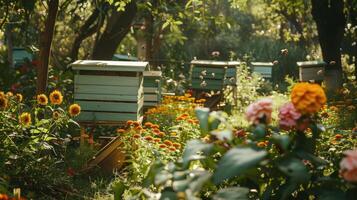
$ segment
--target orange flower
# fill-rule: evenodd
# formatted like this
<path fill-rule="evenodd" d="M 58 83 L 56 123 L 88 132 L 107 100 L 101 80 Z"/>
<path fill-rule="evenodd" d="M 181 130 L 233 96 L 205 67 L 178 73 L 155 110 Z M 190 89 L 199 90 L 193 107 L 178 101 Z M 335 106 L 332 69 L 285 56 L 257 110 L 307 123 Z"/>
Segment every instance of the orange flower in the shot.
<path fill-rule="evenodd" d="M 37 103 L 40 105 L 47 105 L 48 101 L 48 99 L 46 95 L 44 94 L 39 94 L 41 95 L 37 95 Z"/>
<path fill-rule="evenodd" d="M 18 102 L 22 102 L 23 98 L 22 94 L 18 93 L 16 94 L 16 98 Z"/>
<path fill-rule="evenodd" d="M 164 144 L 161 144 L 160 143 L 159 148 L 165 148 L 168 147 Z"/>
<path fill-rule="evenodd" d="M 336 134 L 335 137 L 336 140 L 339 140 L 343 138 L 344 137 L 340 134 Z"/>
<path fill-rule="evenodd" d="M 124 129 L 119 129 L 119 128 L 115 131 L 119 134 L 125 133 L 126 130 Z"/>
<path fill-rule="evenodd" d="M 4 194 L 0 194 L 0 200 L 8 200 L 9 199 L 8 195 Z"/>
<path fill-rule="evenodd" d="M 154 142 L 157 143 L 161 142 L 161 138 L 156 138 L 155 137 Z"/>
<path fill-rule="evenodd" d="M 259 147 L 262 147 L 263 148 L 267 146 L 267 143 L 265 142 L 261 142 L 257 143 L 258 148 Z"/>
<path fill-rule="evenodd" d="M 136 127 L 140 126 L 140 123 L 136 121 L 135 122 L 134 120 L 133 125 Z"/>
<path fill-rule="evenodd" d="M 21 114 L 19 118 L 20 123 L 26 126 L 30 125 L 31 123 L 31 114 L 26 112 L 25 112 Z"/>
<path fill-rule="evenodd" d="M 176 148 L 174 147 L 169 147 L 168 149 L 171 151 L 175 152 L 176 150 Z"/>
<path fill-rule="evenodd" d="M 326 96 L 323 90 L 320 85 L 316 84 L 306 83 L 297 83 L 293 88 L 291 94 L 291 100 L 294 106 L 300 113 L 305 114 L 312 114 L 318 112 L 323 106 L 326 102 Z"/>
<path fill-rule="evenodd" d="M 177 117 L 176 120 L 179 121 L 184 120 L 184 118 L 180 116 L 181 117 Z"/>
<path fill-rule="evenodd" d="M 181 144 L 177 143 L 173 143 L 173 145 L 176 149 L 180 149 L 181 148 Z"/>
<path fill-rule="evenodd" d="M 62 102 L 63 101 L 63 97 L 60 91 L 56 90 L 55 90 L 50 94 L 49 98 L 50 96 L 50 100 L 53 105 L 60 105 Z"/>
<path fill-rule="evenodd" d="M 152 128 L 153 124 L 151 122 L 147 122 L 143 125 L 149 128 Z"/>
<path fill-rule="evenodd" d="M 157 134 L 159 137 L 164 137 L 166 134 L 163 132 L 161 132 Z"/>
<path fill-rule="evenodd" d="M 136 139 L 140 138 L 141 137 L 140 134 L 135 134 L 132 136 Z"/>
<path fill-rule="evenodd" d="M 165 144 L 168 146 L 172 146 L 173 144 L 171 141 L 167 140 L 165 140 L 164 143 Z"/>
<path fill-rule="evenodd" d="M 140 131 L 144 129 L 139 125 L 140 126 L 136 126 L 135 129 L 135 130 Z"/>
<path fill-rule="evenodd" d="M 128 120 L 126 123 L 127 126 L 129 126 L 133 124 L 133 121 L 132 120 Z"/>
<path fill-rule="evenodd" d="M 154 129 L 159 129 L 160 128 L 159 125 L 154 124 L 150 127 Z"/>
<path fill-rule="evenodd" d="M 146 136 L 143 138 L 147 141 L 153 141 L 154 138 L 151 136 Z"/>
<path fill-rule="evenodd" d="M 13 95 L 13 93 L 9 91 L 6 93 L 7 98 L 8 97 L 12 97 Z"/>
<path fill-rule="evenodd" d="M 8 101 L 6 97 L 4 96 L 0 96 L 0 109 L 5 109 L 7 107 L 8 103 Z"/>
<path fill-rule="evenodd" d="M 71 106 L 70 104 L 69 111 L 68 109 L 70 116 L 74 117 L 79 115 L 81 111 L 81 107 L 77 104 L 72 104 Z"/>
<path fill-rule="evenodd" d="M 153 131 L 155 134 L 159 134 L 161 131 L 158 129 L 153 129 Z"/>
<path fill-rule="evenodd" d="M 195 124 L 195 120 L 191 119 L 188 119 L 187 121 L 192 124 Z"/>

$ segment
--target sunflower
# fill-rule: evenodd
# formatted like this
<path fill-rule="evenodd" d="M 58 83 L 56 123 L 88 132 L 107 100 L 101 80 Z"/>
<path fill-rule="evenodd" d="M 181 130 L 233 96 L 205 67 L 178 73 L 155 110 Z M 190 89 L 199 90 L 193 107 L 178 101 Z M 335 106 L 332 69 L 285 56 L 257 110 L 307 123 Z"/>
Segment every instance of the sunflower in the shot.
<path fill-rule="evenodd" d="M 20 123 L 23 125 L 27 126 L 31 124 L 31 114 L 27 112 L 25 112 L 21 114 L 19 118 Z"/>
<path fill-rule="evenodd" d="M 55 110 L 52 114 L 52 118 L 54 119 L 58 119 L 60 116 L 60 112 L 56 111 Z"/>
<path fill-rule="evenodd" d="M 0 109 L 5 109 L 7 107 L 8 103 L 8 101 L 6 97 L 5 96 L 1 96 L 0 94 Z"/>
<path fill-rule="evenodd" d="M 13 93 L 9 91 L 6 93 L 7 98 L 8 97 L 12 97 L 13 95 Z"/>
<path fill-rule="evenodd" d="M 72 104 L 71 106 L 70 104 L 69 111 L 68 109 L 70 116 L 74 117 L 79 115 L 81 111 L 81 107 L 77 104 Z"/>
<path fill-rule="evenodd" d="M 46 95 L 44 94 L 39 94 L 41 95 L 37 95 L 37 103 L 40 105 L 47 105 L 48 103 L 48 99 Z"/>
<path fill-rule="evenodd" d="M 22 94 L 18 93 L 16 94 L 16 98 L 18 102 L 22 102 L 23 98 Z"/>
<path fill-rule="evenodd" d="M 63 97 L 60 91 L 56 90 L 55 90 L 50 94 L 49 98 L 50 97 L 51 104 L 56 105 L 60 105 L 62 103 L 63 99 Z"/>

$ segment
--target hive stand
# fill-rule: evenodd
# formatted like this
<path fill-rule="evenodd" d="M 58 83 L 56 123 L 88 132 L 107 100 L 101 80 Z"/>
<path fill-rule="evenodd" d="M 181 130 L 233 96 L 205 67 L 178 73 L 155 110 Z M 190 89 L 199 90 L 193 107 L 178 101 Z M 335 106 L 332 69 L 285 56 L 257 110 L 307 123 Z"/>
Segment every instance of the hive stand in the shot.
<path fill-rule="evenodd" d="M 223 96 L 223 89 L 227 86 L 232 86 L 233 95 L 236 99 L 236 78 L 237 68 L 240 64 L 240 62 L 234 61 L 222 61 L 200 60 L 191 60 L 190 78 L 191 82 L 189 87 L 193 90 L 195 98 L 199 97 L 202 92 L 208 92 L 213 91 L 217 94 L 208 98 L 205 104 L 206 107 L 215 108 L 220 102 Z"/>
<path fill-rule="evenodd" d="M 272 80 L 272 71 L 273 63 L 271 62 L 251 62 L 250 65 L 253 73 L 255 73 L 259 74 L 264 78 L 270 81 Z"/>
<path fill-rule="evenodd" d="M 162 72 L 160 71 L 145 71 L 143 72 L 144 80 L 144 110 L 151 107 L 156 106 L 161 103 L 162 90 L 161 86 L 162 76 Z"/>
<path fill-rule="evenodd" d="M 327 64 L 326 62 L 322 61 L 303 61 L 301 62 L 297 62 L 297 65 L 299 69 L 299 80 L 305 82 L 312 82 L 321 83 L 324 79 L 325 67 Z"/>
<path fill-rule="evenodd" d="M 88 60 L 78 60 L 69 66 L 75 71 L 74 82 L 74 102 L 81 106 L 81 113 L 76 119 L 81 126 L 81 134 L 80 139 L 82 144 L 85 138 L 88 137 L 85 133 L 85 126 L 91 126 L 101 125 L 112 126 L 117 126 L 122 124 L 129 120 L 142 121 L 143 106 L 144 102 L 143 87 L 143 72 L 148 66 L 148 62 L 126 61 L 110 61 Z M 101 163 L 101 166 L 108 167 L 107 164 L 114 165 L 112 161 L 123 157 L 121 153 L 118 149 L 120 143 L 119 138 L 115 138 L 96 155 L 94 159 L 90 161 L 90 165 Z"/>

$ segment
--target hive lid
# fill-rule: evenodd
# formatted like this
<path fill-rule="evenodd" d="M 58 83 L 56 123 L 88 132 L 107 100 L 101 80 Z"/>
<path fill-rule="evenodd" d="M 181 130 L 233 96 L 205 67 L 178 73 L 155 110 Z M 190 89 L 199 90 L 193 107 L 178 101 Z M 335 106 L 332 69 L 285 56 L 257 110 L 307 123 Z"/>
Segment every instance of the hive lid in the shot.
<path fill-rule="evenodd" d="M 144 71 L 143 73 L 144 77 L 161 77 L 162 76 L 162 72 L 160 71 Z"/>
<path fill-rule="evenodd" d="M 193 65 L 204 65 L 208 66 L 207 65 L 211 67 L 223 67 L 236 66 L 241 64 L 241 62 L 237 61 L 222 61 L 206 60 L 192 60 L 191 63 Z"/>
<path fill-rule="evenodd" d="M 266 66 L 273 66 L 273 63 L 271 62 L 251 62 L 251 65 L 256 66 L 263 66 L 261 67 Z"/>
<path fill-rule="evenodd" d="M 319 66 L 325 66 L 326 64 L 326 62 L 322 61 L 299 61 L 301 62 L 297 62 L 297 66 L 300 67 L 304 67 Z"/>
<path fill-rule="evenodd" d="M 134 61 L 114 61 L 94 60 L 78 60 L 68 66 L 70 67 L 74 70 L 83 70 L 104 71 L 124 71 L 139 72 L 143 72 L 148 66 L 148 62 Z"/>

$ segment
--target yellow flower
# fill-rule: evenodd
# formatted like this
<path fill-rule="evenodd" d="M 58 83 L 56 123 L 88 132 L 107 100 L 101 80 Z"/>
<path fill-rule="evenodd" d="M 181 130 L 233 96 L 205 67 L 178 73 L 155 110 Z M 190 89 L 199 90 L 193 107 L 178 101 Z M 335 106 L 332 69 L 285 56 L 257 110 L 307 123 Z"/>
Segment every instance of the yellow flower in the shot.
<path fill-rule="evenodd" d="M 6 93 L 7 98 L 8 97 L 12 97 L 13 95 L 13 93 L 9 91 Z"/>
<path fill-rule="evenodd" d="M 5 109 L 7 107 L 8 103 L 8 101 L 5 95 L 4 96 L 0 95 L 0 109 Z"/>
<path fill-rule="evenodd" d="M 60 91 L 56 90 L 55 90 L 50 94 L 49 98 L 50 97 L 51 104 L 56 105 L 60 105 L 62 103 L 63 99 L 63 97 Z"/>
<path fill-rule="evenodd" d="M 53 119 L 58 119 L 60 116 L 60 112 L 56 111 L 54 111 L 52 115 Z"/>
<path fill-rule="evenodd" d="M 44 94 L 39 94 L 41 95 L 37 95 L 37 103 L 41 105 L 47 105 L 48 101 L 48 99 L 46 95 Z"/>
<path fill-rule="evenodd" d="M 72 104 L 71 106 L 70 104 L 69 111 L 70 116 L 74 117 L 75 116 L 79 115 L 81 111 L 81 107 L 77 104 Z"/>
<path fill-rule="evenodd" d="M 23 98 L 22 94 L 18 93 L 16 94 L 16 98 L 18 102 L 22 102 Z"/>
<path fill-rule="evenodd" d="M 20 123 L 23 125 L 27 126 L 31 124 L 31 114 L 27 112 L 25 112 L 21 114 L 19 118 Z"/>
<path fill-rule="evenodd" d="M 317 112 L 323 107 L 326 102 L 326 96 L 323 89 L 322 89 L 320 85 L 316 84 L 306 83 L 297 83 L 293 88 L 291 94 L 291 100 L 294 106 L 300 113 L 305 114 L 312 114 Z"/>

